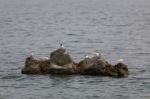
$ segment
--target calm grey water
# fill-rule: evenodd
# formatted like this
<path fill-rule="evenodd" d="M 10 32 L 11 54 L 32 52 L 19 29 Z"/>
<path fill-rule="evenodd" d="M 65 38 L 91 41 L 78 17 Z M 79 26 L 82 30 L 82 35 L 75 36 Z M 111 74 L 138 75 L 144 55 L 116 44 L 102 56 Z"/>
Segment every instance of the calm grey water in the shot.
<path fill-rule="evenodd" d="M 0 0 L 0 99 L 150 99 L 150 0 Z M 115 64 L 117 59 L 123 58 L 125 63 L 129 65 L 130 75 L 126 78 L 119 79 L 108 77 L 86 76 L 80 76 L 46 75 L 22 75 L 20 72 L 24 65 L 25 58 L 33 51 L 36 57 L 49 56 L 49 53 L 59 47 L 59 42 L 62 42 L 67 49 L 72 55 L 77 62 L 82 59 L 83 59 L 86 54 L 90 55 L 94 52 L 103 52 L 110 63 Z"/>

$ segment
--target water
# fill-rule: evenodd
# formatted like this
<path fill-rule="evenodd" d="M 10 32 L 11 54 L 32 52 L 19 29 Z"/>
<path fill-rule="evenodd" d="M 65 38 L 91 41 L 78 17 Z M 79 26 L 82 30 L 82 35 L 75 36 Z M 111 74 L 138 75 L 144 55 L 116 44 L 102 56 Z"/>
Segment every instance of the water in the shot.
<path fill-rule="evenodd" d="M 150 39 L 150 1 L 148 0 L 0 0 L 0 99 L 150 99 Z M 25 58 L 33 51 L 36 57 L 49 56 L 50 52 L 59 47 L 59 42 L 62 42 L 67 49 L 72 55 L 77 62 L 85 57 L 86 54 L 90 55 L 94 52 L 103 52 L 108 61 L 115 65 L 117 59 L 123 58 L 125 63 L 129 65 L 130 75 L 126 78 L 119 79 L 108 77 L 86 76 L 72 75 L 68 76 L 60 75 L 24 75 L 20 72 L 24 65 Z"/>

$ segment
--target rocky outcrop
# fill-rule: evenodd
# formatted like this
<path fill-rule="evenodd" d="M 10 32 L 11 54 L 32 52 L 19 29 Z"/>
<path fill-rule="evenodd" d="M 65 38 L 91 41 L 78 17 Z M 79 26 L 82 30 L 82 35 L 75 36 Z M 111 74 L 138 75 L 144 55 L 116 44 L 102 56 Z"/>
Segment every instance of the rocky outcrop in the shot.
<path fill-rule="evenodd" d="M 128 69 L 127 65 L 123 64 L 124 63 L 119 63 L 115 65 L 112 65 L 107 62 L 102 56 L 94 56 L 96 57 L 88 58 L 83 59 L 85 60 L 80 61 L 78 65 L 77 64 L 77 69 L 78 73 L 88 75 L 98 75 L 105 76 L 120 77 L 126 77 L 128 74 Z"/>
<path fill-rule="evenodd" d="M 73 63 L 74 62 L 73 59 L 69 54 L 70 53 L 65 50 L 67 49 L 61 48 L 58 49 L 54 51 L 50 54 L 50 62 L 60 66 L 64 66 L 64 65 Z"/>
<path fill-rule="evenodd" d="M 114 69 L 117 73 L 119 78 L 120 77 L 127 77 L 128 73 L 128 66 L 126 64 L 122 63 L 116 63 L 118 64 L 114 65 Z"/>
<path fill-rule="evenodd" d="M 50 67 L 49 63 L 50 65 L 50 61 L 48 60 L 42 60 L 34 59 L 34 57 L 32 56 L 28 57 L 27 57 L 25 62 L 25 66 L 22 70 L 22 74 L 44 74 L 49 73 Z"/>
<path fill-rule="evenodd" d="M 64 48 L 60 48 L 54 51 L 50 54 L 50 59 L 36 59 L 32 56 L 26 58 L 25 65 L 26 66 L 22 69 L 22 73 L 25 74 L 49 74 L 47 73 L 54 74 L 73 74 L 90 75 L 108 76 L 115 77 L 127 77 L 128 73 L 128 66 L 123 63 L 118 63 L 115 65 L 111 65 L 104 57 L 100 55 L 96 56 L 94 56 L 91 58 L 86 58 L 82 60 L 78 63 L 75 63 L 73 59 L 69 53 Z"/>
<path fill-rule="evenodd" d="M 50 73 L 57 74 L 73 74 L 75 71 L 75 66 L 76 68 L 75 62 L 74 62 L 72 57 L 71 56 L 66 50 L 67 49 L 61 48 L 58 49 L 54 51 L 50 54 Z"/>
<path fill-rule="evenodd" d="M 102 75 L 103 74 L 105 69 L 108 64 L 109 66 L 109 63 L 101 56 L 95 56 L 91 58 L 85 58 L 84 60 L 80 61 L 78 65 L 77 66 L 78 71 L 79 70 L 81 74 L 85 74 L 96 75 Z"/>

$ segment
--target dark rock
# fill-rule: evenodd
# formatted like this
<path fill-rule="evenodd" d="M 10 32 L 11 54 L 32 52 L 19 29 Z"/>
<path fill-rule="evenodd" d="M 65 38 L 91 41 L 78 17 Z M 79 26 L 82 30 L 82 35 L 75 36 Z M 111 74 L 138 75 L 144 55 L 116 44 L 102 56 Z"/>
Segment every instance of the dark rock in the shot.
<path fill-rule="evenodd" d="M 128 74 L 128 69 L 127 65 L 123 64 L 124 63 L 119 63 L 114 66 L 110 64 L 102 57 L 94 57 L 90 58 L 85 58 L 84 60 L 80 61 L 78 65 L 77 66 L 77 72 L 81 74 L 92 75 L 98 75 L 105 76 L 120 77 L 126 77 Z"/>
<path fill-rule="evenodd" d="M 81 74 L 98 75 L 104 75 L 105 73 L 105 68 L 108 64 L 109 66 L 109 64 L 104 58 L 99 56 L 100 57 L 94 56 L 96 57 L 88 58 L 83 59 L 85 60 L 80 61 L 77 67 L 77 68 Z"/>
<path fill-rule="evenodd" d="M 25 66 L 22 70 L 22 73 L 25 74 L 39 74 L 48 73 L 50 68 L 50 61 L 48 60 L 39 60 L 35 59 L 31 56 L 29 57 L 27 57 L 25 62 Z"/>
<path fill-rule="evenodd" d="M 128 73 L 128 67 L 126 64 L 122 63 L 117 63 L 116 65 L 112 65 L 106 61 L 106 59 L 101 56 L 95 56 L 91 58 L 86 58 L 79 62 L 80 63 L 75 63 L 73 60 L 73 59 L 69 53 L 66 53 L 66 49 L 62 48 L 60 48 L 54 51 L 50 54 L 50 59 L 34 59 L 34 57 L 33 56 L 27 57 L 25 62 L 25 66 L 22 70 L 22 73 L 25 74 L 49 74 L 47 73 L 54 74 L 74 74 L 91 75 L 107 76 L 116 77 L 127 77 Z"/>
<path fill-rule="evenodd" d="M 123 63 L 119 63 L 114 66 L 114 67 L 118 74 L 118 77 L 126 77 L 128 74 L 128 66 Z"/>
<path fill-rule="evenodd" d="M 51 73 L 50 72 L 50 61 L 48 60 L 44 60 L 40 62 L 40 69 L 43 74 Z"/>

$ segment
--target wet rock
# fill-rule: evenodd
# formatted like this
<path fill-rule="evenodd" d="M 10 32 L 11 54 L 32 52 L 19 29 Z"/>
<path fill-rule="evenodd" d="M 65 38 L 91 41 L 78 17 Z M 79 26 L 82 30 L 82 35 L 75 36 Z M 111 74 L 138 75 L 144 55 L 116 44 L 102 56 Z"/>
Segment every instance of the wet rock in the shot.
<path fill-rule="evenodd" d="M 77 66 L 77 72 L 81 74 L 90 75 L 99 75 L 104 76 L 119 77 L 126 77 L 128 74 L 128 69 L 127 65 L 123 64 L 124 63 L 119 63 L 115 65 L 114 66 L 110 64 L 102 57 L 93 57 L 91 58 L 85 58 L 84 60 L 80 61 L 78 65 Z"/>
<path fill-rule="evenodd" d="M 50 62 L 57 65 L 61 66 L 65 66 L 63 65 L 74 63 L 73 59 L 72 58 L 69 54 L 69 53 L 66 52 L 66 49 L 62 48 L 60 48 L 54 51 L 50 54 Z"/>
<path fill-rule="evenodd" d="M 126 77 L 128 74 L 128 66 L 123 63 L 117 63 L 114 67 L 118 74 L 118 77 Z"/>
<path fill-rule="evenodd" d="M 25 74 L 49 74 L 47 73 L 54 74 L 74 74 L 91 75 L 107 76 L 116 77 L 127 77 L 128 73 L 128 66 L 125 64 L 121 62 L 120 62 L 115 65 L 111 65 L 104 57 L 98 55 L 91 58 L 87 57 L 79 62 L 80 63 L 75 63 L 73 59 L 69 53 L 66 53 L 66 49 L 62 48 L 60 48 L 54 51 L 50 54 L 50 59 L 34 59 L 34 58 L 31 54 L 31 56 L 26 58 L 25 65 L 26 66 L 22 69 L 22 73 Z"/>
<path fill-rule="evenodd" d="M 68 64 L 61 66 L 51 63 L 50 73 L 53 74 L 74 74 L 73 64 Z"/>
<path fill-rule="evenodd" d="M 80 61 L 77 67 L 78 71 L 82 74 L 97 75 L 104 75 L 105 73 L 105 67 L 110 64 L 102 57 L 100 56 L 94 56 L 96 57 L 88 58 L 83 59 L 85 60 Z"/>
<path fill-rule="evenodd" d="M 59 74 L 73 74 L 75 71 L 75 65 L 73 59 L 69 53 L 65 51 L 67 50 L 63 48 L 60 48 L 54 51 L 50 54 L 50 73 Z"/>
<path fill-rule="evenodd" d="M 113 65 L 107 65 L 105 69 L 105 76 L 118 77 L 118 75 L 117 71 L 114 67 Z"/>
<path fill-rule="evenodd" d="M 42 74 L 46 74 L 50 73 L 50 68 L 51 70 L 50 65 L 50 61 L 48 60 L 42 60 L 40 63 L 40 69 L 42 73 Z"/>
<path fill-rule="evenodd" d="M 25 66 L 22 70 L 22 74 L 39 74 L 48 73 L 50 68 L 50 64 L 49 60 L 39 60 L 35 59 L 31 56 L 29 57 L 27 57 L 25 62 Z"/>

